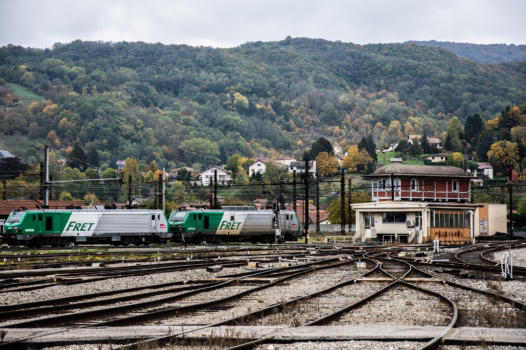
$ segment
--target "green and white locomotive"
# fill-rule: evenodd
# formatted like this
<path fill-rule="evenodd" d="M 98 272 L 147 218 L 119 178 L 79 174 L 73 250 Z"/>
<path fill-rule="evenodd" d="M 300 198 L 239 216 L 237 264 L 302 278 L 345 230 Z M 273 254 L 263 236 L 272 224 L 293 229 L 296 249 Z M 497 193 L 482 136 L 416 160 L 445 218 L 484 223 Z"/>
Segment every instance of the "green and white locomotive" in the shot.
<path fill-rule="evenodd" d="M 191 243 L 208 242 L 212 243 L 229 242 L 276 242 L 276 228 L 280 234 L 279 241 L 296 241 L 302 234 L 299 220 L 294 210 L 282 210 L 277 214 L 271 210 L 257 210 L 253 207 L 230 207 L 226 206 L 220 209 L 181 211 L 175 210 L 171 213 L 169 221 L 172 235 L 175 242 Z"/>
<path fill-rule="evenodd" d="M 70 243 L 111 243 L 116 245 L 139 244 L 147 244 L 157 242 L 164 242 L 170 239 L 171 235 L 166 217 L 162 210 L 125 210 L 105 209 L 101 206 L 94 209 L 49 209 L 21 210 L 12 212 L 5 223 L 3 240 L 13 244 L 36 246 L 48 245 L 55 246 L 65 246 Z"/>

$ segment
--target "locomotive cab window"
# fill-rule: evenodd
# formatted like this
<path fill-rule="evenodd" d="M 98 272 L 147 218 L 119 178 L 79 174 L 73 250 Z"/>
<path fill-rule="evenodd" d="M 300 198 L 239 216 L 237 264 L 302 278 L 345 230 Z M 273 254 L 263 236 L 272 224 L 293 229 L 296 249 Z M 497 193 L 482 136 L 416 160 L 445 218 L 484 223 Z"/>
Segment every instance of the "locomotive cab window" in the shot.
<path fill-rule="evenodd" d="M 204 217 L 204 229 L 209 229 L 209 217 L 210 216 L 206 215 Z"/>
<path fill-rule="evenodd" d="M 36 215 L 34 214 L 32 216 L 34 222 L 36 219 Z"/>
<path fill-rule="evenodd" d="M 46 217 L 45 220 L 45 227 L 46 231 L 52 231 L 53 229 L 53 217 Z"/>
<path fill-rule="evenodd" d="M 201 220 L 202 220 L 202 214 L 198 214 L 198 219 Z"/>
<path fill-rule="evenodd" d="M 38 217 L 38 221 L 42 221 L 42 214 L 39 214 Z"/>
<path fill-rule="evenodd" d="M 231 215 L 230 217 L 230 221 L 235 221 L 235 215 Z"/>
<path fill-rule="evenodd" d="M 152 215 L 152 221 L 156 220 L 155 219 L 155 215 Z"/>

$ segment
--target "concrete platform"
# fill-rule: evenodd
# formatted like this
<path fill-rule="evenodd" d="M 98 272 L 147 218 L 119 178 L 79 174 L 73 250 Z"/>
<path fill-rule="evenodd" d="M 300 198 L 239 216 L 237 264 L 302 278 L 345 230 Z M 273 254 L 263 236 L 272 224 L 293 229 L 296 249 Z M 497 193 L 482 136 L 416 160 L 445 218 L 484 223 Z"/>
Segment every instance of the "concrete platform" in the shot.
<path fill-rule="evenodd" d="M 23 343 L 35 349 L 54 346 L 63 346 L 73 344 L 96 344 L 105 343 L 120 344 L 182 332 L 182 326 L 133 326 L 129 327 L 85 328 L 81 329 L 59 328 L 22 329 L 8 329 L 4 342 L 36 336 L 40 336 Z M 441 332 L 446 327 L 422 326 L 377 325 L 379 326 L 320 326 L 304 327 L 275 337 L 271 342 L 284 343 L 299 341 L 342 341 L 359 340 L 382 341 L 428 341 Z M 522 346 L 526 345 L 526 329 L 478 328 L 470 327 L 454 328 L 444 339 L 446 344 L 479 344 L 482 340 L 493 345 L 505 345 Z M 244 339 L 255 339 L 285 331 L 288 327 L 270 326 L 258 326 L 254 327 L 236 326 L 222 326 L 191 332 L 186 335 L 186 339 L 201 339 L 209 336 L 213 333 L 215 337 L 227 336 L 232 337 L 233 333 Z M 186 326 L 184 331 L 190 331 L 198 326 Z"/>

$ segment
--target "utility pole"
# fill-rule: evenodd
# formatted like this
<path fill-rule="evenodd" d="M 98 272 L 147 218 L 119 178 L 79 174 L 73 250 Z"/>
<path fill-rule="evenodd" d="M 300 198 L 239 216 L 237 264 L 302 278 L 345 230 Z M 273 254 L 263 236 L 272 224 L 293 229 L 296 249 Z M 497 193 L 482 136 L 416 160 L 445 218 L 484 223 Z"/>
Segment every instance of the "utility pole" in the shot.
<path fill-rule="evenodd" d="M 296 199 L 297 201 L 296 192 L 296 170 L 293 170 L 293 195 L 292 193 L 293 201 L 293 209 L 296 214 L 297 212 L 297 206 Z"/>
<path fill-rule="evenodd" d="M 129 175 L 128 178 L 128 209 L 131 209 L 132 205 L 132 199 L 131 201 L 132 196 L 131 192 L 132 186 L 131 187 L 132 181 L 132 175 Z"/>
<path fill-rule="evenodd" d="M 304 178 L 305 195 L 304 202 L 305 207 L 304 210 L 304 227 L 305 243 L 308 244 L 308 235 L 309 213 L 309 193 L 308 180 L 309 158 L 305 158 L 304 167 L 305 165 Z"/>
<path fill-rule="evenodd" d="M 348 228 L 349 233 L 352 233 L 352 210 L 351 206 L 352 202 L 352 180 L 350 177 L 348 180 L 348 224 L 349 225 Z"/>
<path fill-rule="evenodd" d="M 210 192 L 209 197 L 210 205 L 210 209 L 214 209 L 213 204 L 213 191 L 212 186 L 213 186 L 211 177 L 209 180 Z"/>
<path fill-rule="evenodd" d="M 45 187 L 44 188 L 45 179 L 44 164 L 42 161 L 40 164 L 40 193 L 39 198 L 42 202 L 44 199 L 44 193 Z"/>
<path fill-rule="evenodd" d="M 158 190 L 159 194 L 158 199 L 158 209 L 163 209 L 162 204 L 163 199 L 162 196 L 163 196 L 162 189 L 162 185 L 164 181 L 163 177 L 162 179 L 163 173 L 160 173 L 159 175 Z"/>
<path fill-rule="evenodd" d="M 49 180 L 50 182 L 49 173 L 49 147 L 45 145 L 44 165 L 45 176 L 44 174 L 45 182 L 44 187 L 45 191 L 44 200 L 44 205 L 45 209 L 49 209 Z"/>
<path fill-rule="evenodd" d="M 162 192 L 162 207 L 163 213 L 165 210 L 165 186 L 166 172 L 164 167 L 163 169 L 163 173 Z"/>
<path fill-rule="evenodd" d="M 214 209 L 218 209 L 217 194 L 217 186 L 218 188 L 217 181 L 217 170 L 214 170 Z"/>
<path fill-rule="evenodd" d="M 320 197 L 319 190 L 319 178 L 317 173 L 316 178 L 316 234 L 319 234 L 320 230 L 320 225 L 319 206 Z"/>
<path fill-rule="evenodd" d="M 285 208 L 285 198 L 284 187 L 284 183 L 282 178 L 280 175 L 279 185 L 280 191 L 280 206 L 281 208 Z"/>
<path fill-rule="evenodd" d="M 512 177 L 513 173 L 513 169 L 511 166 L 509 169 L 509 180 L 508 185 L 509 195 L 509 199 L 510 217 L 509 215 L 510 221 L 510 238 L 513 238 L 513 188 L 513 182 Z"/>
<path fill-rule="evenodd" d="M 345 235 L 346 216 L 345 203 L 345 177 L 344 170 L 342 167 L 341 172 L 341 177 L 340 181 L 341 189 L 340 193 L 341 201 L 341 235 Z"/>

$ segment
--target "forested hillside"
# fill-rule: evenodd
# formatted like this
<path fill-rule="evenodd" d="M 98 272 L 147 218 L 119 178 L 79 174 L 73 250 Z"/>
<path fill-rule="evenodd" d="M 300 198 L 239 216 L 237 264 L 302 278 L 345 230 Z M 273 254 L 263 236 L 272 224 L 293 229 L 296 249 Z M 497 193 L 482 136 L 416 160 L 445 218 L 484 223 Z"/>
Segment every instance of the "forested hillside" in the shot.
<path fill-rule="evenodd" d="M 415 43 L 419 45 L 433 47 L 440 47 L 452 52 L 462 57 L 470 59 L 478 62 L 489 63 L 520 61 L 526 60 L 526 45 L 520 45 L 492 44 L 486 45 L 466 43 L 444 42 L 432 40 L 430 41 L 407 41 L 405 44 Z"/>
<path fill-rule="evenodd" d="M 430 136 L 442 136 L 455 115 L 463 125 L 467 115 L 480 114 L 485 121 L 494 118 L 508 106 L 522 105 L 526 99 L 526 62 L 487 64 L 466 60 L 444 49 L 415 45 L 393 44 L 364 46 L 330 41 L 288 37 L 284 41 L 247 43 L 231 49 L 138 43 L 76 42 L 55 45 L 51 50 L 30 49 L 12 45 L 0 48 L 0 104 L 0 131 L 5 145 L 32 165 L 40 160 L 44 143 L 50 145 L 58 158 L 63 158 L 77 141 L 88 153 L 97 150 L 102 163 L 114 168 L 116 159 L 136 158 L 142 171 L 152 160 L 168 169 L 184 166 L 201 167 L 225 162 L 234 153 L 247 157 L 264 156 L 271 158 L 283 154 L 298 156 L 319 137 L 324 136 L 335 144 L 352 145 L 371 132 L 377 145 L 381 147 L 398 140 L 405 134 L 426 132 Z M 44 101 L 25 104 L 20 101 L 6 83 L 16 83 L 43 97 Z"/>

